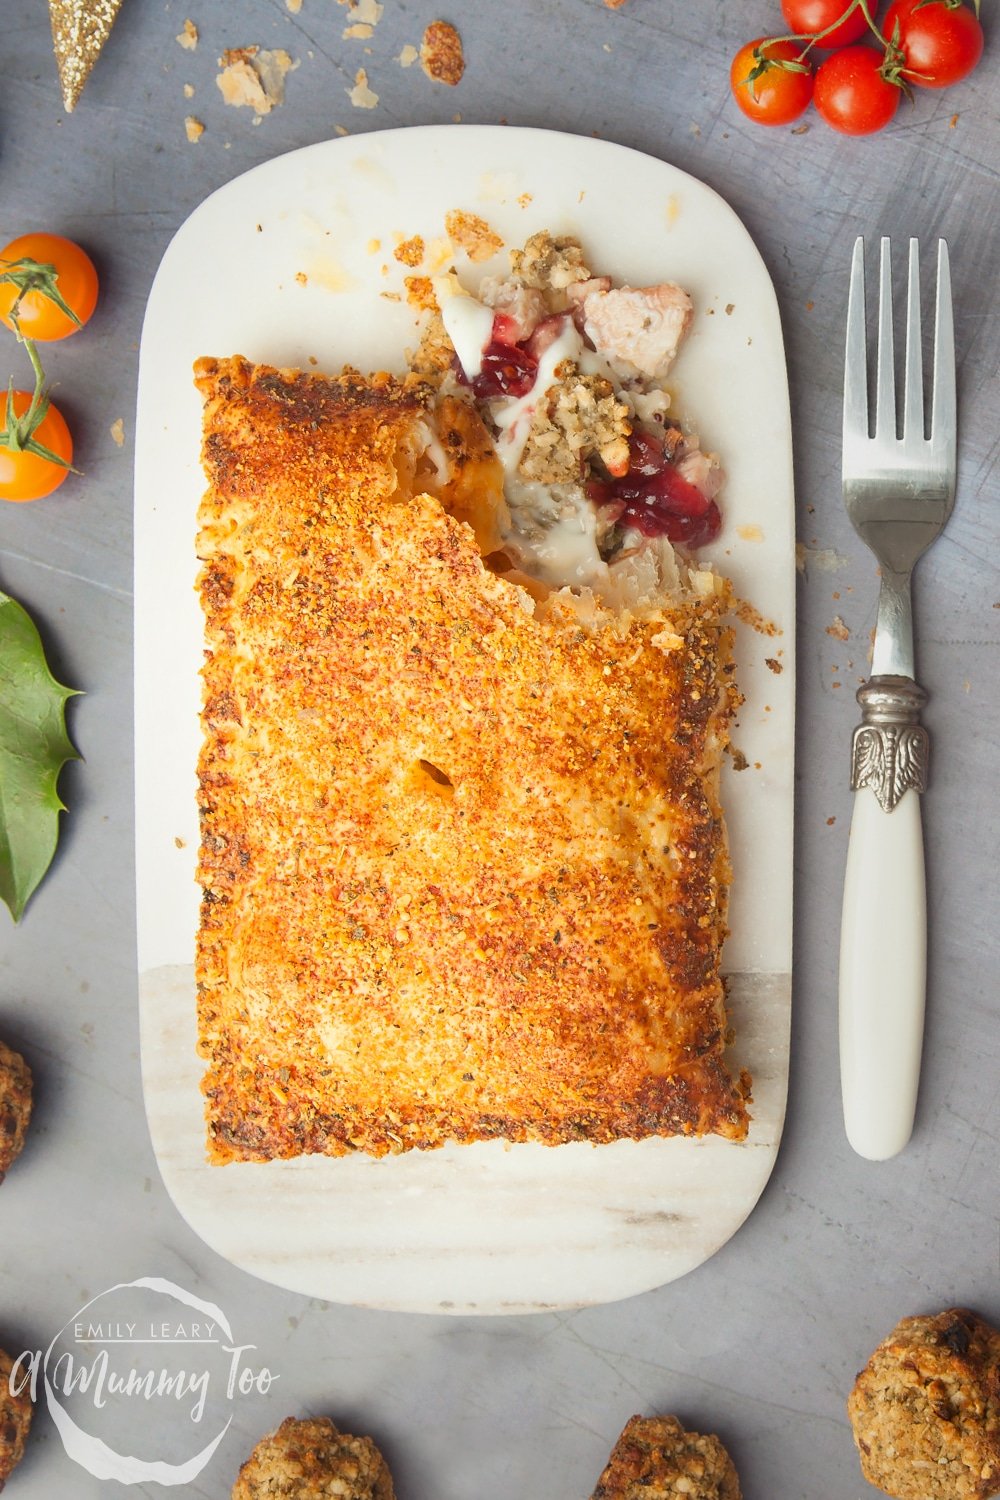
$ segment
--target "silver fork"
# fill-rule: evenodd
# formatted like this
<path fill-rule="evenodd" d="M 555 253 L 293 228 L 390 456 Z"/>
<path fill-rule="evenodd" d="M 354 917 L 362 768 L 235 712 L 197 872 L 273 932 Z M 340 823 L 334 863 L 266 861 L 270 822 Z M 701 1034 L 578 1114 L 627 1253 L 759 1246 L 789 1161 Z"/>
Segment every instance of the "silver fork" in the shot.
<path fill-rule="evenodd" d="M 918 242 L 910 239 L 902 437 L 897 437 L 890 253 L 889 239 L 881 239 L 874 437 L 870 435 L 866 343 L 864 241 L 855 244 L 849 293 L 843 431 L 843 492 L 851 523 L 880 563 L 881 581 L 871 677 L 858 691 L 863 723 L 854 732 L 851 785 L 855 795 L 846 871 L 840 953 L 840 1045 L 843 1106 L 848 1139 L 858 1154 L 878 1161 L 898 1154 L 912 1134 L 922 1049 L 926 972 L 926 903 L 919 793 L 925 789 L 929 739 L 918 718 L 927 696 L 915 681 L 910 579 L 914 565 L 943 529 L 954 504 L 957 430 L 953 323 L 947 245 L 938 241 L 931 432 L 925 437 Z"/>

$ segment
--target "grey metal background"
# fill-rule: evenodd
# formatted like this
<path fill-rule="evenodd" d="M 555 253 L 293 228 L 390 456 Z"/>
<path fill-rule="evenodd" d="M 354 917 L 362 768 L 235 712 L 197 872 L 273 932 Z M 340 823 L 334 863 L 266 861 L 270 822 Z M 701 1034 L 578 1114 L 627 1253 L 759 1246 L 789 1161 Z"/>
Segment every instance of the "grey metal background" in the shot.
<path fill-rule="evenodd" d="M 14 1350 L 46 1343 L 83 1302 L 114 1282 L 161 1274 L 222 1305 L 238 1333 L 281 1378 L 268 1396 L 243 1401 L 216 1460 L 184 1494 L 223 1497 L 252 1442 L 290 1412 L 313 1411 L 377 1436 L 391 1460 L 401 1500 L 580 1500 L 590 1493 L 616 1434 L 632 1412 L 672 1411 L 729 1442 L 749 1500 L 845 1500 L 865 1494 L 844 1414 L 844 1396 L 872 1346 L 900 1316 L 964 1302 L 1000 1321 L 1000 1069 L 997 1015 L 995 778 L 1000 584 L 997 574 L 997 232 L 1000 227 L 995 36 L 976 76 L 951 91 L 921 94 L 879 138 L 853 141 L 831 133 L 811 114 L 807 132 L 754 128 L 729 103 L 728 60 L 744 39 L 781 28 L 779 9 L 760 0 L 630 0 L 615 13 L 596 0 L 453 0 L 390 0 L 370 42 L 342 40 L 347 11 L 330 0 L 305 0 L 297 17 L 279 0 L 127 0 L 75 115 L 61 111 L 44 0 L 3 0 L 0 63 L 0 243 L 33 226 L 77 236 L 100 264 L 104 297 L 88 331 L 48 352 L 85 475 L 53 499 L 0 514 L 0 584 L 34 612 L 58 676 L 87 691 L 72 707 L 72 729 L 85 761 L 64 774 L 65 817 L 57 862 L 18 930 L 0 913 L 0 1035 L 25 1051 L 38 1077 L 37 1122 L 22 1162 L 0 1191 L 0 1342 Z M 249 1279 L 207 1250 L 181 1221 L 163 1191 L 147 1137 L 139 1081 L 134 963 L 131 780 L 131 468 L 137 345 L 149 283 L 171 234 L 206 193 L 265 158 L 334 134 L 453 120 L 529 125 L 603 136 L 668 160 L 701 177 L 730 200 L 756 238 L 777 284 L 788 350 L 796 452 L 799 536 L 806 549 L 799 599 L 795 1007 L 790 1105 L 782 1153 L 760 1206 L 736 1238 L 696 1273 L 655 1293 L 589 1311 L 504 1320 L 399 1316 L 313 1303 Z M 850 530 L 839 501 L 839 410 L 847 268 L 854 235 L 948 236 L 954 272 L 962 429 L 957 511 L 917 574 L 918 674 L 931 694 L 932 782 L 924 803 L 930 880 L 931 948 L 926 1062 L 916 1135 L 900 1159 L 876 1167 L 852 1156 L 840 1127 L 835 995 L 840 893 L 849 815 L 848 754 L 877 596 L 874 564 Z M 214 81 L 220 50 L 250 43 L 284 47 L 299 60 L 282 106 L 261 122 L 224 106 Z M 9 1488 L 12 1500 L 119 1493 L 69 1462 L 47 1417 L 40 1414 L 28 1457 Z M 442 12 L 461 28 L 468 64 L 462 84 L 447 90 L 394 60 Z M 375 111 L 353 110 L 345 93 L 362 64 L 381 99 Z M 202 34 L 193 54 L 173 40 L 189 14 Z M 207 125 L 197 146 L 183 135 L 188 112 Z M 6 339 L 8 369 L 22 371 L 24 356 Z M 127 440 L 119 450 L 108 430 L 122 416 Z"/>

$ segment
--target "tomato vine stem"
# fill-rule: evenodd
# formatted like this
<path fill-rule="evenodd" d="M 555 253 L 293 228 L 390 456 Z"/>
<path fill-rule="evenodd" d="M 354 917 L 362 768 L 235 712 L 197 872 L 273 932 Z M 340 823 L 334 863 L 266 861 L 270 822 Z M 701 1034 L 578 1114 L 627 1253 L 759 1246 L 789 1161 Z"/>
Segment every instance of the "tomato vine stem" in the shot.
<path fill-rule="evenodd" d="M 17 332 L 17 310 L 26 294 L 36 291 L 52 303 L 78 327 L 82 326 L 81 319 L 65 300 L 58 288 L 58 272 L 53 264 L 34 260 L 30 257 L 22 257 L 16 260 L 0 260 L 0 265 L 7 267 L 0 275 L 0 284 L 7 283 L 17 288 L 17 295 L 8 315 Z"/>
<path fill-rule="evenodd" d="M 17 339 L 25 348 L 34 371 L 34 389 L 27 409 L 18 418 L 14 405 L 14 377 L 10 377 L 3 425 L 0 429 L 0 445 L 13 453 L 27 452 L 74 473 L 81 473 L 73 465 L 40 443 L 34 434 L 48 413 L 50 402 L 44 372 L 35 342 L 22 334 L 15 310 L 10 315 Z"/>

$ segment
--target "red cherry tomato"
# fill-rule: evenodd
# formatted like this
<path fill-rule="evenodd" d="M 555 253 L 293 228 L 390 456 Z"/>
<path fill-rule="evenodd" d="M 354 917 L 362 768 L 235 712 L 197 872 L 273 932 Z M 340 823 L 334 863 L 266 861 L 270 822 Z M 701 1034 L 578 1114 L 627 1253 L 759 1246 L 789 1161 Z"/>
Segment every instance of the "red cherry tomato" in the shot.
<path fill-rule="evenodd" d="M 879 131 L 892 119 L 899 104 L 902 89 L 882 76 L 883 53 L 867 46 L 856 46 L 831 54 L 818 68 L 815 82 L 814 101 L 817 111 L 827 124 L 847 135 L 865 135 Z"/>
<path fill-rule="evenodd" d="M 31 501 L 48 495 L 64 482 L 69 472 L 66 466 L 72 462 L 73 444 L 66 422 L 56 407 L 50 405 L 43 419 L 33 430 L 32 436 L 62 462 L 58 463 L 26 449 L 16 452 L 0 444 L 0 499 L 17 502 Z M 28 409 L 32 401 L 31 393 L 14 390 L 13 395 L 14 416 L 21 417 Z"/>
<path fill-rule="evenodd" d="M 967 76 L 979 62 L 984 48 L 984 37 L 982 27 L 976 15 L 967 5 L 951 0 L 931 0 L 918 6 L 918 0 L 897 0 L 889 8 L 882 26 L 883 34 L 891 41 L 896 41 L 903 54 L 906 80 L 914 84 L 931 88 L 946 87 Z"/>
<path fill-rule="evenodd" d="M 781 0 L 781 8 L 789 30 L 799 35 L 815 35 L 828 32 L 817 45 L 825 49 L 840 48 L 856 42 L 865 34 L 867 23 L 860 7 L 856 7 L 839 25 L 835 24 L 847 10 L 848 0 Z"/>
<path fill-rule="evenodd" d="M 813 94 L 813 79 L 811 69 L 788 68 L 780 65 L 784 63 L 800 64 L 802 47 L 787 41 L 759 38 L 741 48 L 733 60 L 730 71 L 730 83 L 733 96 L 740 109 L 755 122 L 772 126 L 784 125 L 798 118 L 808 106 Z M 761 49 L 760 59 L 755 56 L 756 49 Z M 752 75 L 762 68 L 757 77 Z"/>

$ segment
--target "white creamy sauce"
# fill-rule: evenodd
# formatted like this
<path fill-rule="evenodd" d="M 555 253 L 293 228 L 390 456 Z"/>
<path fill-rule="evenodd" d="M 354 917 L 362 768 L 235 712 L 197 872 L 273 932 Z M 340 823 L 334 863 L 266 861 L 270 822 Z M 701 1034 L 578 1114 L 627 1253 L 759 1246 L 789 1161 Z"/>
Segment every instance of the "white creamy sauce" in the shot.
<path fill-rule="evenodd" d="M 564 328 L 544 352 L 539 361 L 535 380 L 531 388 L 524 396 L 500 398 L 488 403 L 492 420 L 499 429 L 497 448 L 507 476 L 516 474 L 530 430 L 533 415 L 539 400 L 555 381 L 555 370 L 564 359 L 578 360 L 584 343 L 571 319 L 567 318 Z"/>
<path fill-rule="evenodd" d="M 483 352 L 491 337 L 494 317 L 493 311 L 478 300 L 470 296 L 457 294 L 442 299 L 441 315 L 447 333 L 454 347 L 463 371 L 470 382 L 481 373 Z"/>
<path fill-rule="evenodd" d="M 503 541 L 515 553 L 525 572 L 554 588 L 592 586 L 607 574 L 607 565 L 600 555 L 598 542 L 601 526 L 599 514 L 578 485 L 547 486 L 509 476 L 505 487 L 513 529 Z"/>
<path fill-rule="evenodd" d="M 437 437 L 431 425 L 426 422 L 420 422 L 417 428 L 420 445 L 421 456 L 430 461 L 434 468 L 437 481 L 443 484 L 447 482 L 451 476 L 451 465 L 444 447 Z"/>

